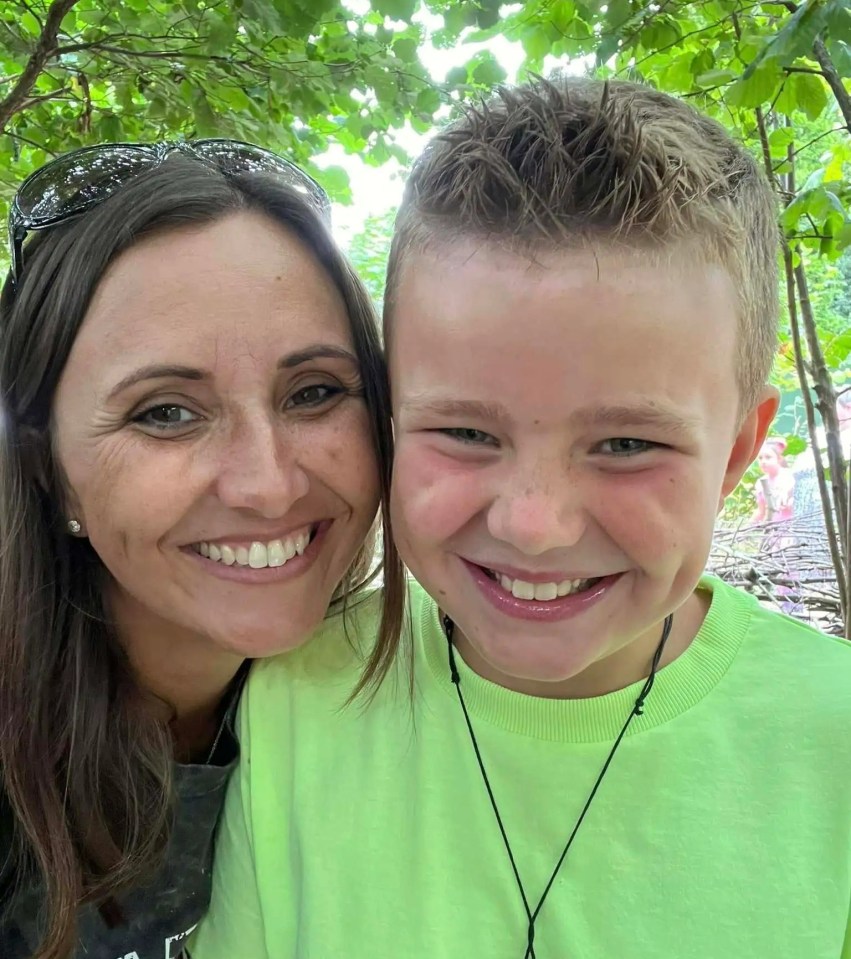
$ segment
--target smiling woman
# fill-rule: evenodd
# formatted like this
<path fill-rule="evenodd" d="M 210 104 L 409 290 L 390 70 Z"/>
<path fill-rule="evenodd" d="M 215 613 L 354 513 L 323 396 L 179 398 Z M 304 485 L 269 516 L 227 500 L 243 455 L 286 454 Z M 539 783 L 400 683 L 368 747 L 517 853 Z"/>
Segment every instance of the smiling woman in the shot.
<path fill-rule="evenodd" d="M 328 199 L 307 176 L 262 150 L 219 141 L 195 149 L 131 149 L 134 164 L 117 165 L 110 147 L 88 151 L 25 184 L 12 210 L 13 271 L 3 291 L 0 378 L 4 430 L 0 439 L 0 521 L 5 549 L 0 557 L 0 953 L 5 959 L 176 955 L 207 905 L 213 830 L 238 750 L 231 726 L 245 660 L 291 649 L 304 642 L 333 608 L 344 608 L 368 581 L 376 510 L 386 510 L 391 439 L 385 375 L 368 296 L 333 244 L 322 218 Z M 380 676 L 398 631 L 402 604 L 401 572 L 392 543 L 385 542 L 382 634 L 365 676 Z"/>

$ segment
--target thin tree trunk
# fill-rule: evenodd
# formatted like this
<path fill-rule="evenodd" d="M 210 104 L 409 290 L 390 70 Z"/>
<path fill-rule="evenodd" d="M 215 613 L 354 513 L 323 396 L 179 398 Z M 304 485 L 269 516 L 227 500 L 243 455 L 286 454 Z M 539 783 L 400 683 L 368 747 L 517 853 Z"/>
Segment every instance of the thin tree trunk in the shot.
<path fill-rule="evenodd" d="M 815 387 L 827 434 L 838 447 L 838 426 L 835 408 L 835 393 L 820 345 L 810 302 L 805 269 L 802 262 L 794 267 L 792 250 L 785 238 L 782 247 L 785 271 L 787 300 L 796 369 L 802 393 L 831 560 L 839 589 L 840 602 L 846 634 L 851 628 L 851 566 L 849 562 L 849 509 L 847 499 L 850 490 L 840 466 L 839 473 L 843 474 L 839 486 L 832 482 L 833 490 L 829 489 L 824 465 L 819 447 L 814 404 L 804 356 L 797 302 L 800 298 L 811 356 Z M 781 186 L 774 174 L 764 113 L 757 107 L 756 120 L 766 173 L 779 193 Z M 794 151 L 791 143 L 786 150 L 791 171 L 786 176 L 786 191 L 790 197 L 795 195 Z M 842 508 L 834 509 L 830 494 L 842 495 Z M 824 399 L 828 401 L 830 423 L 824 415 Z M 831 466 L 831 480 L 837 474 Z M 834 517 L 840 522 L 839 532 Z M 839 546 L 844 541 L 844 549 Z"/>
<path fill-rule="evenodd" d="M 840 604 L 846 631 L 850 622 L 846 574 L 835 523 L 830 494 L 818 444 L 815 410 L 803 355 L 803 347 L 798 316 L 796 293 L 796 283 L 791 249 L 784 240 L 783 247 L 787 299 L 796 368 L 802 392 L 809 434 L 811 438 L 813 458 L 831 559 L 839 588 Z"/>
<path fill-rule="evenodd" d="M 819 401 L 819 409 L 825 429 L 828 462 L 841 549 L 844 556 L 848 552 L 847 529 L 847 491 L 844 459 L 839 437 L 839 425 L 836 410 L 836 394 L 819 339 L 809 293 L 805 269 L 800 250 L 796 250 L 799 262 L 794 268 L 794 272 L 804 329 L 808 346 L 815 391 Z"/>

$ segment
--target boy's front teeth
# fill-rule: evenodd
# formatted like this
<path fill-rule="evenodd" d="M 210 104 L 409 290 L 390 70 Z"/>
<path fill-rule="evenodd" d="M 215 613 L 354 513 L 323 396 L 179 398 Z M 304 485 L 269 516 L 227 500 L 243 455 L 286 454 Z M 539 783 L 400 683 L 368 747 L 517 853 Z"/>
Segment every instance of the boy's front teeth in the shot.
<path fill-rule="evenodd" d="M 505 591 L 510 593 L 516 598 L 526 600 L 549 601 L 575 593 L 587 588 L 591 581 L 587 579 L 567 580 L 561 582 L 535 583 L 519 580 L 513 580 L 502 574 L 491 571 L 493 576 Z"/>
<path fill-rule="evenodd" d="M 303 554 L 310 541 L 309 530 L 283 540 L 278 539 L 264 543 L 255 541 L 248 548 L 241 546 L 232 546 L 202 542 L 196 545 L 195 549 L 205 558 L 228 565 L 248 566 L 255 569 L 284 566 L 294 556 Z"/>

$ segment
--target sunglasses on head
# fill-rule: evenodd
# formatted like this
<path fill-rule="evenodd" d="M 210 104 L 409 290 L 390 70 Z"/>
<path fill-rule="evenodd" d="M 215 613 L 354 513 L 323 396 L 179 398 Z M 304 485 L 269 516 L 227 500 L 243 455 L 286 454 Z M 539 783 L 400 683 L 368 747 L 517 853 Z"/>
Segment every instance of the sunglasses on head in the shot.
<path fill-rule="evenodd" d="M 322 187 L 311 177 L 291 162 L 266 149 L 247 143 L 226 139 L 202 139 L 198 140 L 147 144 L 125 143 L 99 145 L 76 150 L 62 156 L 38 169 L 25 180 L 14 197 L 9 211 L 9 233 L 12 291 L 16 292 L 23 270 L 24 240 L 29 233 L 47 229 L 86 212 L 106 200 L 134 178 L 159 166 L 171 153 L 178 151 L 229 175 L 261 173 L 276 177 L 303 195 L 313 206 L 326 223 L 330 223 L 330 201 Z"/>

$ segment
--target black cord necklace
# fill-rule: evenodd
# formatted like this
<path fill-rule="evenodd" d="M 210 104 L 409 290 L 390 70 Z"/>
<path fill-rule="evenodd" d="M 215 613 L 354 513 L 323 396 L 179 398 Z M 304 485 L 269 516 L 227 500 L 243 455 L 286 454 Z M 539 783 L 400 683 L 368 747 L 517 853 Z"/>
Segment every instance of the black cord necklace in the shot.
<path fill-rule="evenodd" d="M 512 869 L 523 904 L 528 924 L 526 948 L 523 959 L 536 959 L 534 948 L 535 924 L 573 842 L 619 746 L 625 735 L 634 717 L 642 714 L 645 702 L 652 688 L 664 648 L 673 624 L 673 615 L 669 615 L 664 622 L 660 640 L 653 657 L 649 675 L 612 747 L 538 902 L 533 911 L 530 905 L 488 776 L 467 708 L 461 690 L 461 679 L 457 668 L 453 645 L 454 623 L 447 615 L 442 618 L 448 645 L 450 676 L 455 687 L 482 777 Z"/>

